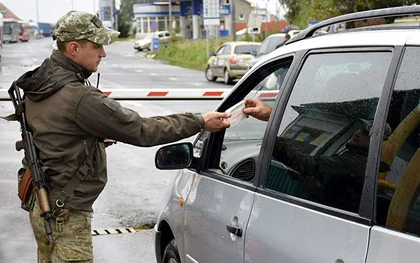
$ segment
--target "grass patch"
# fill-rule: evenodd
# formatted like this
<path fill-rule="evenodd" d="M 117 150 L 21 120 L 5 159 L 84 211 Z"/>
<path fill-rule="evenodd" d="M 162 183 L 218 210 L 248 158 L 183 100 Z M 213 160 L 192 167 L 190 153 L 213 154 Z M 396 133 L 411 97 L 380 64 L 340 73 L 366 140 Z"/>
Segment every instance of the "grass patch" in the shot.
<path fill-rule="evenodd" d="M 171 42 L 164 48 L 162 48 L 155 52 L 155 59 L 163 60 L 168 62 L 169 64 L 187 68 L 199 70 L 204 71 L 206 67 L 209 57 L 207 53 L 207 48 L 206 39 L 190 40 L 189 39 L 173 38 Z M 222 38 L 218 40 L 218 46 L 216 46 L 216 39 L 208 39 L 209 48 L 209 52 L 215 52 L 219 46 L 226 42 L 232 40 L 229 38 Z"/>
<path fill-rule="evenodd" d="M 207 66 L 207 62 L 209 57 L 207 53 L 207 43 L 206 39 L 190 40 L 192 39 L 184 39 L 177 37 L 173 37 L 170 42 L 165 48 L 161 48 L 157 51 L 153 52 L 155 55 L 154 59 L 165 61 L 172 65 L 193 69 L 204 71 Z M 209 39 L 208 42 L 209 47 L 208 52 L 216 52 L 219 47 L 225 42 L 232 41 L 232 36 L 224 38 L 219 38 L 216 46 L 216 39 Z M 264 39 L 264 33 L 262 33 L 253 37 L 253 36 L 247 34 L 237 38 L 237 41 L 250 41 L 262 42 Z"/>

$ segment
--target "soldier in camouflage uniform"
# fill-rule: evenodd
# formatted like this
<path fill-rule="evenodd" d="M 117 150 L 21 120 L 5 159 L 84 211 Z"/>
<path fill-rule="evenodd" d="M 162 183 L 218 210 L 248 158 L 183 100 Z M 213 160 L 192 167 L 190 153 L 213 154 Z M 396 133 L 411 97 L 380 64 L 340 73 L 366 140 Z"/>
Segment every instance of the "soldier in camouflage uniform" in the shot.
<path fill-rule="evenodd" d="M 151 146 L 168 143 L 192 136 L 203 129 L 215 132 L 229 127 L 228 113 L 209 112 L 204 115 L 189 113 L 147 118 L 143 118 L 136 112 L 124 107 L 91 85 L 87 80 L 92 72 L 96 71 L 101 59 L 106 56 L 103 46 L 115 41 L 120 32 L 105 28 L 96 16 L 83 12 L 72 11 L 64 15 L 57 23 L 52 37 L 57 41 L 57 50 L 53 51 L 51 57 L 46 59 L 40 67 L 21 76 L 15 83 L 25 92 L 27 120 L 34 133 L 34 142 L 41 160 L 49 191 L 50 208 L 57 210 L 57 218 L 52 222 L 53 240 L 48 241 L 44 227 L 44 220 L 40 215 L 40 209 L 36 203 L 30 214 L 30 220 L 38 247 L 38 263 L 54 262 L 93 262 L 93 256 L 91 230 L 92 206 L 107 182 L 106 157 L 106 138 L 138 146 Z M 63 195 L 65 187 L 73 181 L 77 181 L 73 190 Z"/>

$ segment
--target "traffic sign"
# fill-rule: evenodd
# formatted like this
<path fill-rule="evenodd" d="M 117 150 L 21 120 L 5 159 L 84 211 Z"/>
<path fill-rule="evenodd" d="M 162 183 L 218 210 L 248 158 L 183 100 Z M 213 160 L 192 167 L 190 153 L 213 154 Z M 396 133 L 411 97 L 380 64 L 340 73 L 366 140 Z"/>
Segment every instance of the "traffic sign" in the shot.
<path fill-rule="evenodd" d="M 203 21 L 205 26 L 211 25 L 215 25 L 219 26 L 220 24 L 220 13 L 219 0 L 203 0 Z"/>
<path fill-rule="evenodd" d="M 153 47 L 151 48 L 154 50 L 158 50 L 159 48 L 159 38 L 155 37 L 154 39 L 153 37 L 152 43 Z"/>
<path fill-rule="evenodd" d="M 156 21 L 152 21 L 154 22 L 151 22 L 150 26 L 152 31 L 157 31 L 159 29 L 159 25 Z"/>

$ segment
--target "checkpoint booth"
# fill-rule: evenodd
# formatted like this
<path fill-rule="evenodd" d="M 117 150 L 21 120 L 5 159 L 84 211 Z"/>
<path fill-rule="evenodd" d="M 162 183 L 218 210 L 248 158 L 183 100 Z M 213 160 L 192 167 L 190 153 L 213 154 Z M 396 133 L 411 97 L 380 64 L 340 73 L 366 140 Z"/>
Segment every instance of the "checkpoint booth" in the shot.
<path fill-rule="evenodd" d="M 177 31 L 183 38 L 196 39 L 201 38 L 205 35 L 202 16 L 203 4 L 203 0 L 192 0 L 182 1 L 172 1 L 170 5 L 168 1 L 153 1 L 149 4 L 133 4 L 133 10 L 136 26 L 136 38 L 140 38 L 156 30 L 152 29 L 152 24 L 154 21 L 159 25 L 157 30 L 162 31 Z"/>
<path fill-rule="evenodd" d="M 132 6 L 135 18 L 136 28 L 136 38 L 141 38 L 153 32 L 158 31 L 170 31 L 171 27 L 174 29 L 179 26 L 180 5 L 171 5 L 171 12 L 169 12 L 169 5 L 145 4 L 136 4 Z"/>

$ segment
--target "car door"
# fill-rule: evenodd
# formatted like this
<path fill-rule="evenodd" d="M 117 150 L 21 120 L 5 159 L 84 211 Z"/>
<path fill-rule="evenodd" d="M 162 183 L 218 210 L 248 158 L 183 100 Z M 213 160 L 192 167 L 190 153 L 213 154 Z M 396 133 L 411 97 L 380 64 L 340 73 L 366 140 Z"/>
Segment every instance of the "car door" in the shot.
<path fill-rule="evenodd" d="M 234 55 L 233 52 L 234 44 L 227 43 L 226 45 L 225 43 L 225 47 L 219 59 L 220 59 L 219 65 L 221 66 L 220 71 L 221 69 L 221 74 L 224 75 L 225 70 L 229 70 L 229 69 L 231 65 L 231 60 Z"/>
<path fill-rule="evenodd" d="M 361 199 L 365 176 L 370 178 L 376 171 L 365 168 L 368 161 L 369 146 L 376 143 L 363 132 L 365 140 L 356 148 L 355 135 L 360 133 L 363 126 L 362 119 L 371 120 L 376 116 L 378 102 L 382 92 L 387 72 L 392 59 L 392 49 L 374 49 L 368 50 L 339 49 L 307 52 L 299 69 L 292 69 L 294 76 L 289 79 L 280 98 L 270 117 L 271 130 L 267 131 L 263 145 L 268 150 L 260 155 L 259 161 L 262 167 L 254 202 L 246 233 L 245 248 L 245 262 L 332 263 L 346 262 L 363 263 L 367 253 L 371 220 L 372 203 Z"/>
<path fill-rule="evenodd" d="M 165 35 L 164 32 L 158 32 L 157 36 L 159 39 L 159 43 L 162 44 L 166 41 L 163 40 L 165 39 Z"/>
<path fill-rule="evenodd" d="M 171 36 L 169 32 L 164 32 L 164 35 L 162 39 L 163 43 L 167 44 L 168 43 L 169 43 Z"/>
<path fill-rule="evenodd" d="M 392 97 L 384 112 L 388 112 L 385 125 L 390 127 L 391 135 L 384 134 L 381 157 L 385 163 L 390 166 L 390 171 L 378 175 L 377 179 L 376 216 L 375 225 L 372 229 L 367 263 L 416 262 L 420 259 L 420 193 L 419 189 L 420 157 L 420 138 L 419 134 L 420 112 L 419 108 L 420 94 L 419 84 L 420 72 L 418 66 L 418 58 L 420 54 L 420 37 L 406 44 L 410 45 L 404 51 L 403 57 L 392 92 Z"/>
<path fill-rule="evenodd" d="M 223 76 L 223 69 L 224 63 L 223 58 L 223 54 L 226 47 L 225 45 L 222 45 L 217 51 L 215 54 L 213 59 L 210 64 L 210 68 L 214 76 Z"/>
<path fill-rule="evenodd" d="M 257 159 L 259 155 L 263 136 L 267 123 L 252 119 L 241 122 L 221 133 L 213 134 L 206 132 L 202 133 L 194 145 L 194 156 L 200 159 L 202 170 L 196 174 L 188 198 L 184 203 L 185 213 L 184 236 L 185 262 L 194 262 L 207 263 L 222 262 L 237 263 L 243 263 L 245 232 L 254 199 L 256 177 L 258 169 Z M 275 74 L 276 70 L 287 70 L 292 60 L 288 59 L 283 64 L 277 63 L 269 68 L 271 72 L 265 70 L 257 73 L 245 81 L 241 82 L 220 107 L 221 112 L 236 104 L 243 105 L 242 99 L 246 97 L 262 97 L 269 104 L 273 105 L 278 92 L 267 92 L 265 86 L 267 74 Z"/>

